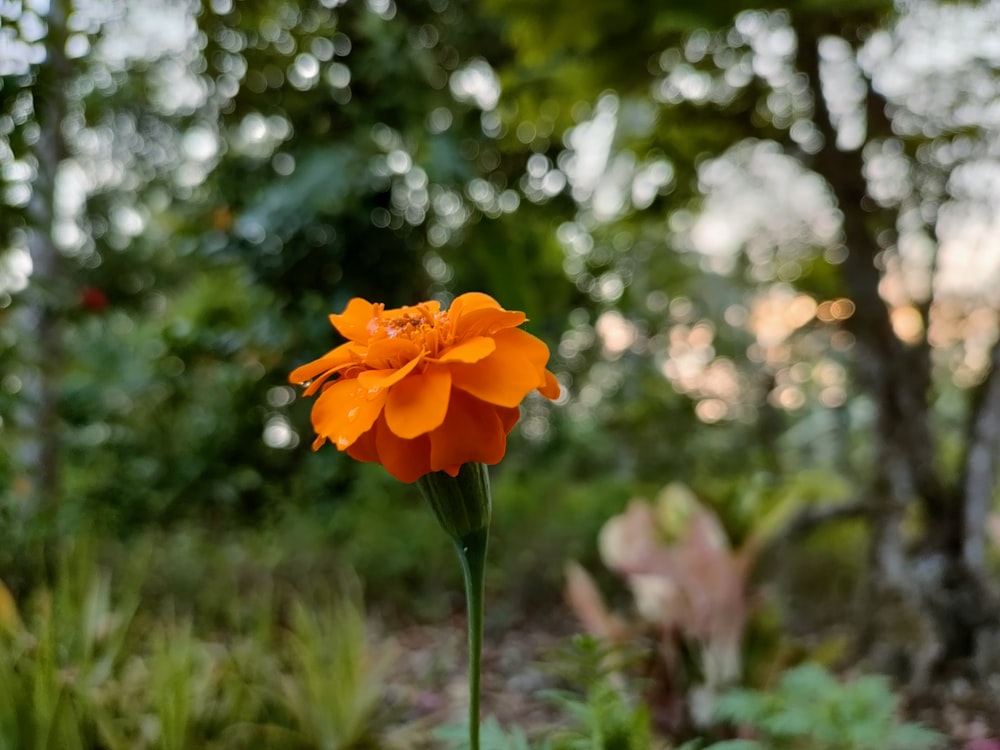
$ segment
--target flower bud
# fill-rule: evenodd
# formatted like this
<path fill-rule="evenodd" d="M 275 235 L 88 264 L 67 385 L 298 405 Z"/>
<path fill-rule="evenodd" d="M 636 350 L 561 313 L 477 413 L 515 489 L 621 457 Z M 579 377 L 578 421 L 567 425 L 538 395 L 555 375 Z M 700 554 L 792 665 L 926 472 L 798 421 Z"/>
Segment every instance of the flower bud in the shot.
<path fill-rule="evenodd" d="M 453 477 L 444 471 L 431 472 L 419 478 L 416 483 L 421 493 L 430 504 L 442 527 L 455 542 L 460 542 L 473 533 L 488 528 L 491 517 L 491 498 L 488 471 L 485 464 L 476 462 L 462 464 L 457 476 Z"/>

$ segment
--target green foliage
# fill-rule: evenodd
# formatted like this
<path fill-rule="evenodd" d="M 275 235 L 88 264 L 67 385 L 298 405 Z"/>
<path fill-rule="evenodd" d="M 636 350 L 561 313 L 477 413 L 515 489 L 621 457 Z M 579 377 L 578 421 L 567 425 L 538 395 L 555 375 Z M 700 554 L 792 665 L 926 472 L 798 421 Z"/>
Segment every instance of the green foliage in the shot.
<path fill-rule="evenodd" d="M 562 251 L 548 230 L 548 215 L 520 224 L 505 219 L 518 201 L 510 165 L 502 165 L 496 139 L 484 133 L 478 106 L 455 97 L 447 85 L 450 76 L 474 57 L 497 57 L 498 35 L 475 10 L 429 1 L 383 10 L 371 5 L 266 1 L 191 10 L 172 5 L 178 26 L 199 35 L 183 57 L 125 57 L 120 69 L 98 55 L 85 55 L 60 71 L 59 93 L 66 98 L 65 130 L 90 135 L 66 138 L 67 173 L 107 170 L 119 176 L 80 184 L 79 243 L 62 260 L 58 279 L 19 291 L 7 289 L 8 275 L 0 268 L 0 349 L 11 376 L 0 389 L 0 500 L 16 505 L 32 480 L 22 444 L 35 438 L 27 386 L 36 376 L 29 320 L 43 308 L 64 347 L 63 361 L 46 366 L 45 377 L 60 397 L 58 427 L 45 436 L 65 480 L 60 496 L 65 528 L 94 519 L 123 531 L 184 516 L 255 519 L 286 504 L 321 505 L 344 495 L 356 469 L 335 451 L 312 457 L 307 407 L 286 389 L 289 370 L 338 342 L 325 317 L 357 294 L 399 305 L 462 288 L 479 288 L 529 312 L 535 326 L 556 336 L 570 295 L 561 270 Z M 43 101 L 53 78 L 47 69 L 0 83 L 0 186 L 22 195 L 51 139 L 20 136 L 39 127 L 32 101 Z M 73 23 L 85 26 L 93 50 L 128 33 L 132 13 L 99 22 L 80 10 Z M 0 252 L 25 242 L 21 204 L 0 211 Z M 80 295 L 90 287 L 105 296 L 108 307 L 87 308 Z M 467 192 L 474 180 L 494 197 L 478 205 Z M 179 86 L 193 95 L 181 106 L 164 93 Z M 318 66 L 307 82 L 296 70 L 301 63 Z M 187 151 L 195 142 L 207 146 L 196 157 Z M 506 190 L 503 212 L 496 197 Z"/>
<path fill-rule="evenodd" d="M 39 590 L 25 614 L 25 624 L 8 633 L 0 633 L 0 690 L 4 694 L 0 706 L 0 748 L 39 750 L 53 746 L 84 750 L 99 738 L 112 734 L 112 719 L 106 708 L 109 698 L 106 685 L 123 667 L 127 658 L 126 637 L 137 607 L 136 591 L 123 602 L 112 601 L 111 578 L 105 573 L 93 574 L 85 563 L 91 559 L 86 549 L 66 559 L 60 567 L 57 585 L 51 590 Z"/>
<path fill-rule="evenodd" d="M 587 481 L 568 481 L 558 472 L 519 472 L 500 470 L 493 483 L 494 514 L 491 532 L 491 552 L 487 583 L 489 589 L 497 593 L 494 614 L 502 614 L 502 607 L 511 606 L 517 612 L 534 610 L 547 606 L 563 587 L 563 568 L 566 560 L 574 559 L 595 569 L 599 562 L 593 540 L 604 522 L 636 489 L 633 483 L 611 478 L 597 478 Z"/>
<path fill-rule="evenodd" d="M 607 667 L 611 663 L 620 663 L 621 654 L 589 638 L 581 637 L 573 639 L 558 661 L 565 678 L 577 686 L 578 690 L 546 691 L 545 696 L 556 704 L 566 716 L 559 728 L 532 742 L 519 727 L 504 728 L 492 717 L 483 722 L 481 733 L 481 750 L 622 750 L 649 750 L 655 746 L 648 712 L 645 707 L 626 696 L 624 686 L 618 683 L 616 674 Z M 466 725 L 450 725 L 437 729 L 433 735 L 453 750 L 460 750 L 468 745 L 468 733 Z"/>
<path fill-rule="evenodd" d="M 25 609 L 23 623 L 12 622 L 8 612 L 0 625 L 0 748 L 7 750 L 46 750 L 53 747 L 69 750 L 233 750 L 250 746 L 264 748 L 328 748 L 332 750 L 366 747 L 377 741 L 384 717 L 378 715 L 393 650 L 372 641 L 356 587 L 318 601 L 295 596 L 288 599 L 288 624 L 266 599 L 245 594 L 257 611 L 252 630 L 200 631 L 190 616 L 173 617 L 140 604 L 141 582 L 137 575 L 116 584 L 91 551 L 79 549 L 67 555 L 51 587 L 39 590 Z M 136 567 L 143 568 L 142 560 L 131 558 Z M 209 578 L 207 589 L 220 585 Z"/>
<path fill-rule="evenodd" d="M 785 593 L 773 601 L 780 610 L 785 623 L 799 632 L 819 632 L 842 621 L 844 612 L 857 605 L 856 592 L 866 572 L 865 551 L 869 538 L 867 530 L 862 522 L 850 520 L 819 529 L 796 545 L 774 550 L 762 566 L 765 573 Z"/>
<path fill-rule="evenodd" d="M 260 439 L 268 424 L 285 412 L 281 402 L 268 409 L 267 390 L 284 384 L 263 374 L 277 363 L 288 338 L 268 311 L 274 304 L 273 296 L 237 268 L 220 269 L 182 286 L 169 300 L 160 298 L 156 312 L 138 321 L 123 312 L 110 312 L 100 320 L 84 321 L 66 336 L 70 359 L 64 373 L 63 415 L 69 427 L 65 446 L 68 465 L 64 513 L 75 518 L 82 513 L 124 530 L 152 520 L 205 514 L 207 502 L 217 515 L 251 511 L 282 492 L 283 478 L 264 478 L 290 463 L 291 450 L 270 448 Z"/>
<path fill-rule="evenodd" d="M 220 715 L 220 701 L 224 693 L 217 662 L 210 645 L 199 640 L 194 635 L 190 621 L 175 623 L 164 622 L 154 631 L 150 646 L 148 696 L 151 717 L 155 718 L 157 730 L 157 746 L 163 750 L 185 750 L 216 734 L 205 730 L 209 727 L 216 728 L 218 721 L 225 722 L 228 717 Z"/>
<path fill-rule="evenodd" d="M 379 702 L 394 654 L 390 647 L 376 652 L 368 641 L 362 610 L 356 602 L 345 601 L 316 613 L 309 611 L 300 601 L 294 605 L 288 638 L 290 672 L 281 679 L 282 704 L 295 720 L 295 730 L 305 746 L 347 750 L 368 740 L 373 728 L 372 719 Z"/>
<path fill-rule="evenodd" d="M 751 341 L 745 330 L 719 323 L 729 308 L 746 304 L 754 285 L 741 277 L 704 273 L 691 253 L 677 253 L 664 217 L 695 210 L 694 169 L 706 153 L 720 153 L 749 134 L 773 133 L 756 113 L 771 91 L 757 79 L 725 109 L 681 101 L 668 107 L 647 93 L 665 71 L 655 62 L 668 45 L 679 50 L 705 28 L 724 28 L 749 5 L 731 0 L 713 5 L 644 3 L 625 9 L 561 1 L 544 8 L 518 0 L 493 0 L 484 7 L 459 3 L 373 4 L 256 0 L 215 4 L 185 20 L 201 41 L 185 50 L 190 89 L 210 93 L 179 104 L 165 93 L 180 70 L 175 56 L 127 58 L 118 69 L 96 54 L 85 54 L 66 69 L 68 171 L 92 171 L 108 152 L 115 178 L 88 185 L 79 211 L 80 247 L 66 254 L 58 288 L 0 292 L 0 346 L 22 382 L 31 378 L 17 366 L 34 333 L 22 328 L 23 311 L 50 302 L 66 355 L 51 375 L 60 394 L 59 448 L 67 528 L 93 518 L 122 530 L 184 517 L 260 520 L 283 506 L 353 502 L 360 472 L 334 450 L 311 455 L 307 407 L 285 389 L 288 370 L 337 342 L 324 317 L 357 293 L 396 304 L 477 287 L 528 313 L 532 330 L 561 352 L 554 362 L 571 391 L 568 409 L 532 405 L 536 441 L 513 441 L 509 462 L 542 473 L 591 479 L 601 475 L 646 482 L 718 480 L 734 487 L 775 456 L 774 445 L 745 420 L 707 427 L 698 420 L 693 399 L 665 382 L 658 342 L 676 325 L 713 321 L 717 354 L 740 362 Z M 628 203 L 614 220 L 596 220 L 571 192 L 533 193 L 526 163 L 547 165 L 553 177 L 566 175 L 565 130 L 590 117 L 606 85 L 614 85 L 618 120 L 611 155 L 639 167 L 666 160 L 676 176 L 644 211 Z M 5 161 L 33 164 L 44 146 L 21 136 L 39 125 L 31 103 L 47 94 L 27 76 L 3 79 Z M 501 99 L 495 111 L 451 90 L 464 66 L 484 59 L 501 80 Z M 636 347 L 619 357 L 603 357 L 593 326 L 611 308 L 641 328 Z M 0 424 L 0 492 L 22 483 L 20 418 Z M 86 28 L 93 50 L 112 43 L 127 20 L 113 15 Z M 88 310 L 77 298 L 90 285 L 108 295 L 107 310 Z M 569 252 L 561 232 L 573 226 L 593 245 L 585 252 Z M 831 294 L 830 267 L 813 256 L 808 275 Z M 29 403 L 0 387 L 0 412 L 16 414 Z M 855 0 L 850 11 L 875 18 L 884 1 Z M 750 61 L 750 42 L 736 34 L 727 45 Z M 600 280 L 622 283 L 621 297 L 600 295 Z M 688 302 L 691 319 L 679 320 L 670 301 Z M 401 556 L 387 563 L 387 579 L 403 570 Z M 711 73 L 713 56 L 706 53 L 693 67 Z M 596 391 L 601 397 L 583 409 L 578 396 Z M 2 219 L 22 223 L 20 206 Z M 200 142 L 216 144 L 197 159 Z M 747 402 L 764 398 L 747 386 Z M 53 77 L 37 69 L 39 86 Z"/>
<path fill-rule="evenodd" d="M 528 740 L 524 733 L 516 726 L 506 731 L 493 716 L 482 722 L 480 736 L 481 750 L 531 750 Z M 441 727 L 434 731 L 434 737 L 443 743 L 452 750 L 461 750 L 468 746 L 468 725 L 449 725 Z"/>
<path fill-rule="evenodd" d="M 588 101 L 596 92 L 611 89 L 627 94 L 642 90 L 647 83 L 651 64 L 665 49 L 681 47 L 689 36 L 727 28 L 738 14 L 783 9 L 806 24 L 820 18 L 830 23 L 875 23 L 892 11 L 892 4 L 883 0 L 851 0 L 840 5 L 832 19 L 828 7 L 815 0 L 797 0 L 749 2 L 742 0 L 722 0 L 708 4 L 685 0 L 664 4 L 649 0 L 630 5 L 628 10 L 595 2 L 554 1 L 541 6 L 528 0 L 490 0 L 486 7 L 503 21 L 505 39 L 514 51 L 518 64 L 511 67 L 511 84 L 520 104 L 529 116 L 538 111 L 538 104 L 551 97 Z"/>
<path fill-rule="evenodd" d="M 362 653 L 357 628 L 321 608 L 311 620 L 286 600 L 288 586 L 310 602 L 336 564 L 356 566 L 381 607 L 427 619 L 458 609 L 458 570 L 428 511 L 375 467 L 359 467 L 334 450 L 311 453 L 308 407 L 286 384 L 289 369 L 338 343 L 325 318 L 355 294 L 396 304 L 478 288 L 530 316 L 532 329 L 551 345 L 567 399 L 556 408 L 530 401 L 495 484 L 496 512 L 488 586 L 508 602 L 490 608 L 500 623 L 553 598 L 566 557 L 596 568 L 591 542 L 602 522 L 632 493 L 677 479 L 712 494 L 730 529 L 745 530 L 791 493 L 815 503 L 858 495 L 872 458 L 872 416 L 847 383 L 836 325 L 812 320 L 763 354 L 749 323 L 757 299 L 776 289 L 820 300 L 845 295 L 844 265 L 829 262 L 842 240 L 756 232 L 727 259 L 693 251 L 689 235 L 702 210 L 713 156 L 736 176 L 747 170 L 740 149 L 762 146 L 816 180 L 816 94 L 794 58 L 796 42 L 821 38 L 857 84 L 872 70 L 851 65 L 859 40 L 906 40 L 887 20 L 888 0 L 633 3 L 424 0 L 393 2 L 222 0 L 166 5 L 193 34 L 178 51 L 111 62 L 106 54 L 137 13 L 89 20 L 83 3 L 72 12 L 74 59 L 0 80 L 0 253 L 25 248 L 30 231 L 58 235 L 60 266 L 46 279 L 40 263 L 25 290 L 0 267 L 0 528 L 0 574 L 21 591 L 41 567 L 32 545 L 52 528 L 16 529 L 35 470 L 24 442 L 46 439 L 63 481 L 58 530 L 74 537 L 96 527 L 130 535 L 149 525 L 181 528 L 152 553 L 145 590 L 161 608 L 143 643 L 130 643 L 134 592 L 117 604 L 107 583 L 61 578 L 24 611 L 31 639 L 13 638 L 3 653 L 1 723 L 15 747 L 172 747 L 352 740 L 371 715 L 317 675 L 321 639 L 351 632 L 343 660 L 324 665 L 371 698 L 352 658 Z M 981 155 L 974 127 L 943 124 L 900 98 L 884 145 L 868 119 L 871 174 L 899 175 L 902 204 L 863 207 L 888 269 L 935 233 L 924 217 L 958 215 L 939 193 L 955 171 Z M 823 599 L 841 601 L 861 574 L 863 532 L 852 526 L 810 540 L 808 559 L 795 557 L 776 574 L 794 608 Z M 581 728 L 567 743 L 606 743 L 593 727 L 621 726 L 622 737 L 646 721 L 605 673 L 572 682 L 581 690 L 561 699 Z M 616 185 L 619 208 L 602 214 L 573 182 L 574 138 L 599 111 L 615 118 L 602 183 Z M 961 476 L 967 405 L 949 383 L 942 391 L 944 477 Z M 283 558 L 267 540 L 216 538 L 234 518 L 309 547 L 314 567 Z M 453 93 L 466 66 L 484 61 L 503 86 L 495 109 Z M 32 436 L 32 387 L 41 376 L 59 393 L 58 422 Z M 37 315 L 47 316 L 63 349 L 58 361 L 34 362 Z M 598 323 L 612 312 L 633 327 L 634 342 L 620 351 L 607 349 Z M 975 111 L 928 89 L 915 99 L 931 112 Z M 641 201 L 640 174 L 655 165 L 672 176 Z M 316 705 L 341 701 L 343 731 L 325 725 Z M 700 364 L 699 383 L 666 376 L 669 366 Z M 57 156 L 66 184 L 50 185 L 38 169 Z M 80 296 L 89 286 L 107 295 L 107 309 L 87 307 Z M 834 402 L 816 398 L 823 368 L 832 372 Z M 798 408 L 775 406 L 783 387 L 804 395 Z M 52 27 L 40 43 L 58 51 L 68 30 Z M 734 408 L 713 425 L 702 406 Z M 982 358 L 971 350 L 942 363 Z M 290 687 L 268 693 L 276 674 Z M 41 217 L 27 217 L 29 195 Z M 712 379 L 720 393 L 699 390 Z"/>
<path fill-rule="evenodd" d="M 711 750 L 764 750 L 759 743 L 753 740 L 737 739 L 725 740 L 710 745 Z M 680 746 L 677 750 L 701 750 L 703 747 L 701 740 L 693 740 Z M 708 748 L 703 749 L 708 750 Z"/>
<path fill-rule="evenodd" d="M 806 663 L 784 673 L 774 691 L 735 690 L 720 698 L 717 709 L 718 718 L 753 730 L 758 739 L 743 746 L 747 749 L 792 750 L 799 748 L 813 750 L 916 750 L 942 747 L 943 738 L 920 725 L 901 722 L 899 718 L 900 700 L 892 692 L 886 680 L 880 676 L 866 675 L 842 682 L 818 665 Z M 725 743 L 708 746 L 707 750 L 736 750 Z"/>
<path fill-rule="evenodd" d="M 619 646 L 610 646 L 590 637 L 576 636 L 570 642 L 557 663 L 565 682 L 572 686 L 572 690 L 547 691 L 547 695 L 567 714 L 569 720 L 565 729 L 556 730 L 549 738 L 552 750 L 647 750 L 652 746 L 653 738 L 648 708 L 630 693 L 618 670 L 630 654 Z"/>
<path fill-rule="evenodd" d="M 355 570 L 365 581 L 367 590 L 379 603 L 385 613 L 404 613 L 422 620 L 436 620 L 461 607 L 461 576 L 453 546 L 438 525 L 431 510 L 415 486 L 400 485 L 378 466 L 365 466 L 359 470 L 348 497 L 329 510 L 325 519 L 325 541 L 344 564 Z"/>

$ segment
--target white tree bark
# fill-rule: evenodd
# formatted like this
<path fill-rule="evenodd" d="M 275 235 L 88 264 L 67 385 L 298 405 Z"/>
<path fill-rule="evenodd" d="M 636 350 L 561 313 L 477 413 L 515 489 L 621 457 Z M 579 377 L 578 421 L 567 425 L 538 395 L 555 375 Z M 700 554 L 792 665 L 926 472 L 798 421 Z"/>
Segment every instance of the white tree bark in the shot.
<path fill-rule="evenodd" d="M 65 302 L 60 287 L 63 280 L 63 258 L 53 239 L 53 227 L 57 216 L 56 185 L 60 168 L 68 153 L 63 128 L 67 110 L 66 85 L 73 72 L 65 53 L 67 0 L 51 0 L 47 17 L 46 58 L 38 70 L 33 94 L 35 121 L 38 127 L 38 138 L 31 150 L 37 169 L 28 206 L 28 249 L 32 263 L 32 275 L 20 306 L 19 318 L 21 326 L 19 341 L 23 367 L 19 427 L 23 437 L 18 453 L 27 491 L 23 515 L 28 518 L 55 511 L 60 486 L 59 471 L 58 374 L 63 366 L 60 318 Z"/>
<path fill-rule="evenodd" d="M 964 508 L 963 560 L 970 569 L 984 575 L 987 573 L 986 546 L 986 535 L 987 523 L 997 483 L 997 465 L 1000 460 L 1000 337 L 991 351 L 991 369 L 974 402 L 970 433 L 963 478 Z"/>

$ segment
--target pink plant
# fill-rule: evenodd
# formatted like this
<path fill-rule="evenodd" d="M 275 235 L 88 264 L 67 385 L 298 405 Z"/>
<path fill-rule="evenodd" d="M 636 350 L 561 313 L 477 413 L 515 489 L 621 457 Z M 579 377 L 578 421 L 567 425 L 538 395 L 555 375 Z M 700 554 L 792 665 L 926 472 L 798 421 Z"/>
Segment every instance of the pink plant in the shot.
<path fill-rule="evenodd" d="M 663 660 L 670 669 L 676 663 L 679 640 L 699 651 L 703 684 L 691 690 L 691 711 L 696 721 L 707 720 L 718 690 L 738 682 L 742 675 L 742 647 L 744 633 L 754 605 L 749 590 L 749 575 L 764 537 L 778 528 L 774 518 L 766 516 L 758 529 L 738 548 L 734 549 L 717 515 L 697 499 L 689 489 L 675 483 L 663 489 L 655 505 L 639 498 L 631 501 L 624 512 L 608 520 L 600 532 L 598 544 L 602 559 L 609 569 L 624 578 L 632 593 L 642 627 L 630 626 L 618 616 L 608 611 L 594 582 L 580 566 L 572 562 L 567 568 L 567 600 L 588 633 L 619 643 L 637 638 L 639 630 L 655 632 Z"/>
<path fill-rule="evenodd" d="M 633 500 L 624 513 L 609 520 L 600 533 L 599 544 L 602 558 L 609 569 L 624 577 L 633 593 L 640 617 L 660 628 L 664 639 L 676 635 L 697 645 L 701 651 L 705 683 L 714 688 L 738 682 L 742 669 L 741 648 L 743 635 L 751 610 L 747 589 L 747 579 L 753 555 L 752 546 L 733 551 L 718 516 L 691 496 L 686 500 L 691 505 L 686 524 L 672 543 L 666 541 L 654 506 L 643 500 Z M 667 492 L 663 498 L 678 497 L 677 492 Z"/>

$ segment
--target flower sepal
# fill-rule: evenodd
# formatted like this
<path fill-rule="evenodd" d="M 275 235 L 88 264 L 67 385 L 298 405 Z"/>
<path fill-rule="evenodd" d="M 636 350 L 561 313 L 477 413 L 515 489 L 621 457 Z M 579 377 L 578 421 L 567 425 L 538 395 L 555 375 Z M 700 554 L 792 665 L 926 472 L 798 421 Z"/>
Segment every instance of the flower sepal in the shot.
<path fill-rule="evenodd" d="M 474 533 L 489 528 L 492 508 L 488 471 L 485 463 L 471 462 L 462 465 L 455 477 L 443 471 L 429 473 L 417 479 L 416 483 L 421 493 L 431 506 L 442 528 L 455 542 L 460 543 Z"/>

